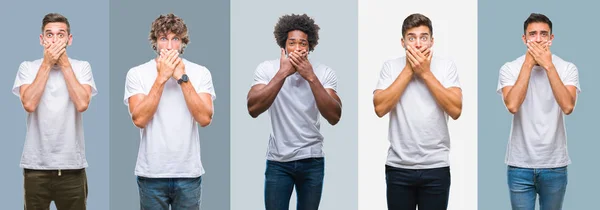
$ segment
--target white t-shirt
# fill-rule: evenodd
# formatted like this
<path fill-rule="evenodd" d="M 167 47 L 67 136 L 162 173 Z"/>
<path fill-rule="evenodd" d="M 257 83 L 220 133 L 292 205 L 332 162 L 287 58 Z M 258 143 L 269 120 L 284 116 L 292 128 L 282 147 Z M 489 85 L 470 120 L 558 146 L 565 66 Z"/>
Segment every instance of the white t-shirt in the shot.
<path fill-rule="evenodd" d="M 156 112 L 144 129 L 140 129 L 140 143 L 135 171 L 135 175 L 152 178 L 185 178 L 198 177 L 204 174 L 204 170 L 201 161 L 199 130 L 197 123 L 189 111 L 180 86 L 175 79 L 171 78 L 165 84 Z M 158 75 L 156 61 L 153 59 L 129 70 L 127 74 L 124 98 L 125 105 L 129 106 L 129 98 L 137 94 L 148 95 Z M 185 71 L 197 93 L 209 93 L 215 100 L 215 92 L 213 88 L 211 75 L 208 69 L 202 66 L 183 59 L 185 66 Z"/>
<path fill-rule="evenodd" d="M 273 161 L 286 162 L 309 158 L 320 157 L 324 157 L 323 146 L 323 137 L 320 132 L 319 111 L 312 91 L 308 83 L 300 74 L 296 72 L 286 78 L 284 83 L 273 103 L 269 109 L 272 127 L 272 132 L 270 135 L 267 154 L 267 159 Z M 259 64 L 255 72 L 253 85 L 260 84 L 268 84 L 279 70 L 281 60 L 277 59 L 263 62 Z M 334 71 L 330 68 L 322 64 L 316 63 L 310 60 L 314 72 L 324 88 L 336 90 L 337 86 L 337 78 Z"/>
<path fill-rule="evenodd" d="M 42 95 L 37 109 L 31 113 L 27 113 L 26 123 L 27 127 L 25 142 L 20 165 L 22 168 L 44 170 L 71 169 L 80 169 L 85 168 L 89 165 L 86 160 L 82 114 L 76 110 L 74 103 L 71 101 L 63 74 L 59 67 L 54 66 L 50 72 L 43 95 Z M 12 91 L 16 96 L 20 97 L 20 86 L 33 83 L 34 80 L 42 63 L 42 58 L 34 61 L 26 61 L 21 63 L 13 86 Z M 91 96 L 97 95 L 97 91 L 89 62 L 81 61 L 69 58 L 74 74 L 81 85 L 89 85 L 93 88 Z"/>
<path fill-rule="evenodd" d="M 413 76 L 403 93 L 398 103 L 389 113 L 390 119 L 388 136 L 390 143 L 390 147 L 388 151 L 387 165 L 398 168 L 413 169 L 423 169 L 444 167 L 449 166 L 449 156 L 450 140 L 447 123 L 449 117 L 437 103 L 424 82 L 416 76 Z M 454 87 L 460 87 L 459 79 L 455 64 L 450 60 L 444 59 L 433 56 L 430 66 L 431 71 L 435 77 L 445 88 Z M 382 90 L 388 88 L 396 79 L 406 65 L 406 59 L 404 56 L 396 59 L 386 61 L 384 64 L 380 74 L 380 78 L 376 88 Z"/>
<path fill-rule="evenodd" d="M 512 128 L 509 139 L 506 154 L 506 164 L 517 167 L 532 168 L 550 168 L 566 166 L 571 163 L 567 150 L 567 143 L 566 131 L 564 121 L 564 115 L 553 94 L 546 72 L 543 68 L 536 66 L 532 70 L 526 95 L 524 100 L 518 112 L 513 115 Z M 500 70 L 497 92 L 502 96 L 502 88 L 509 86 L 513 86 L 516 82 L 525 59 L 525 54 L 515 60 L 504 64 Z M 577 87 L 577 94 L 580 90 L 578 76 L 578 71 L 575 65 L 569 62 L 563 60 L 554 54 L 552 58 L 553 63 L 564 85 L 571 85 Z"/>

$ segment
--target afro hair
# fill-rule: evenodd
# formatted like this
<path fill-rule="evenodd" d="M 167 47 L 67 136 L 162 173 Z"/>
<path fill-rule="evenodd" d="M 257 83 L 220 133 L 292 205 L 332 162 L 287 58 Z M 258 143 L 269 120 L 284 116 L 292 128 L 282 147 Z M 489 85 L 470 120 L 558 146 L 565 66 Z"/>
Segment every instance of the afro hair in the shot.
<path fill-rule="evenodd" d="M 279 18 L 279 20 L 274 28 L 274 35 L 277 43 L 281 48 L 285 48 L 288 35 L 289 31 L 299 30 L 307 34 L 309 46 L 309 51 L 313 51 L 316 46 L 317 46 L 319 38 L 318 32 L 320 28 L 315 22 L 312 18 L 305 14 L 302 15 L 292 14 L 290 15 L 285 15 Z"/>

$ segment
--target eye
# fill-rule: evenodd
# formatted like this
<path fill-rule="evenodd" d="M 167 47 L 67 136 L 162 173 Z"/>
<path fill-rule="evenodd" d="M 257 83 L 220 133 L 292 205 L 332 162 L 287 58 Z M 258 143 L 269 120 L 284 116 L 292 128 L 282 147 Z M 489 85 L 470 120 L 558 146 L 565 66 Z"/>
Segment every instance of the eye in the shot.
<path fill-rule="evenodd" d="M 166 41 L 166 37 L 161 37 L 160 40 L 162 41 Z"/>
<path fill-rule="evenodd" d="M 423 41 L 427 41 L 428 39 L 428 37 L 421 37 L 422 42 Z"/>
<path fill-rule="evenodd" d="M 409 40 L 410 41 L 414 41 L 416 39 L 413 37 L 409 37 L 408 41 Z"/>
<path fill-rule="evenodd" d="M 54 35 L 52 34 L 46 34 L 47 37 L 52 37 Z"/>
<path fill-rule="evenodd" d="M 307 44 L 308 43 L 304 42 L 303 41 L 302 46 L 307 46 Z"/>
<path fill-rule="evenodd" d="M 64 36 L 64 34 L 59 34 L 59 38 L 63 38 Z"/>
<path fill-rule="evenodd" d="M 179 39 L 180 38 L 176 37 L 172 39 L 175 41 L 179 41 Z"/>

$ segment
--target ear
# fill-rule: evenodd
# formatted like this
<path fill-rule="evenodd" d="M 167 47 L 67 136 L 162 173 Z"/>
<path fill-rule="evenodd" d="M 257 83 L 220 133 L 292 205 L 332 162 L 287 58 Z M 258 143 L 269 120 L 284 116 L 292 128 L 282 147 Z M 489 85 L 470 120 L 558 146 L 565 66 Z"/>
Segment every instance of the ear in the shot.
<path fill-rule="evenodd" d="M 40 34 L 39 38 L 40 40 L 40 45 L 43 46 L 44 46 L 44 43 L 43 34 Z"/>
<path fill-rule="evenodd" d="M 434 44 L 434 37 L 431 37 L 431 42 L 429 48 L 432 48 Z"/>
<path fill-rule="evenodd" d="M 527 45 L 527 42 L 525 34 L 522 35 L 522 40 L 525 45 Z"/>
<path fill-rule="evenodd" d="M 68 39 L 68 46 L 71 46 L 72 45 L 72 41 L 73 39 L 72 34 L 69 34 Z"/>
<path fill-rule="evenodd" d="M 404 49 L 406 49 L 405 43 L 403 38 L 401 38 L 401 44 Z"/>
<path fill-rule="evenodd" d="M 554 34 L 551 34 L 550 37 L 550 41 L 549 39 L 550 43 L 549 45 L 551 46 L 554 38 Z"/>

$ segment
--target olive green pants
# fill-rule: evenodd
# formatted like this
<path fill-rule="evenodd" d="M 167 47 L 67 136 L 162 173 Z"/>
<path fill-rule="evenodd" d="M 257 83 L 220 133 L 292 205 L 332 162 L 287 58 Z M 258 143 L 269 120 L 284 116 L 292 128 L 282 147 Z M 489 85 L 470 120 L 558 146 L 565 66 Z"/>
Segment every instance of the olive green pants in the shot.
<path fill-rule="evenodd" d="M 88 191 L 85 169 L 65 170 L 40 170 L 24 169 L 24 188 L 25 210 L 48 210 L 52 201 L 54 201 L 57 210 L 85 210 Z"/>

